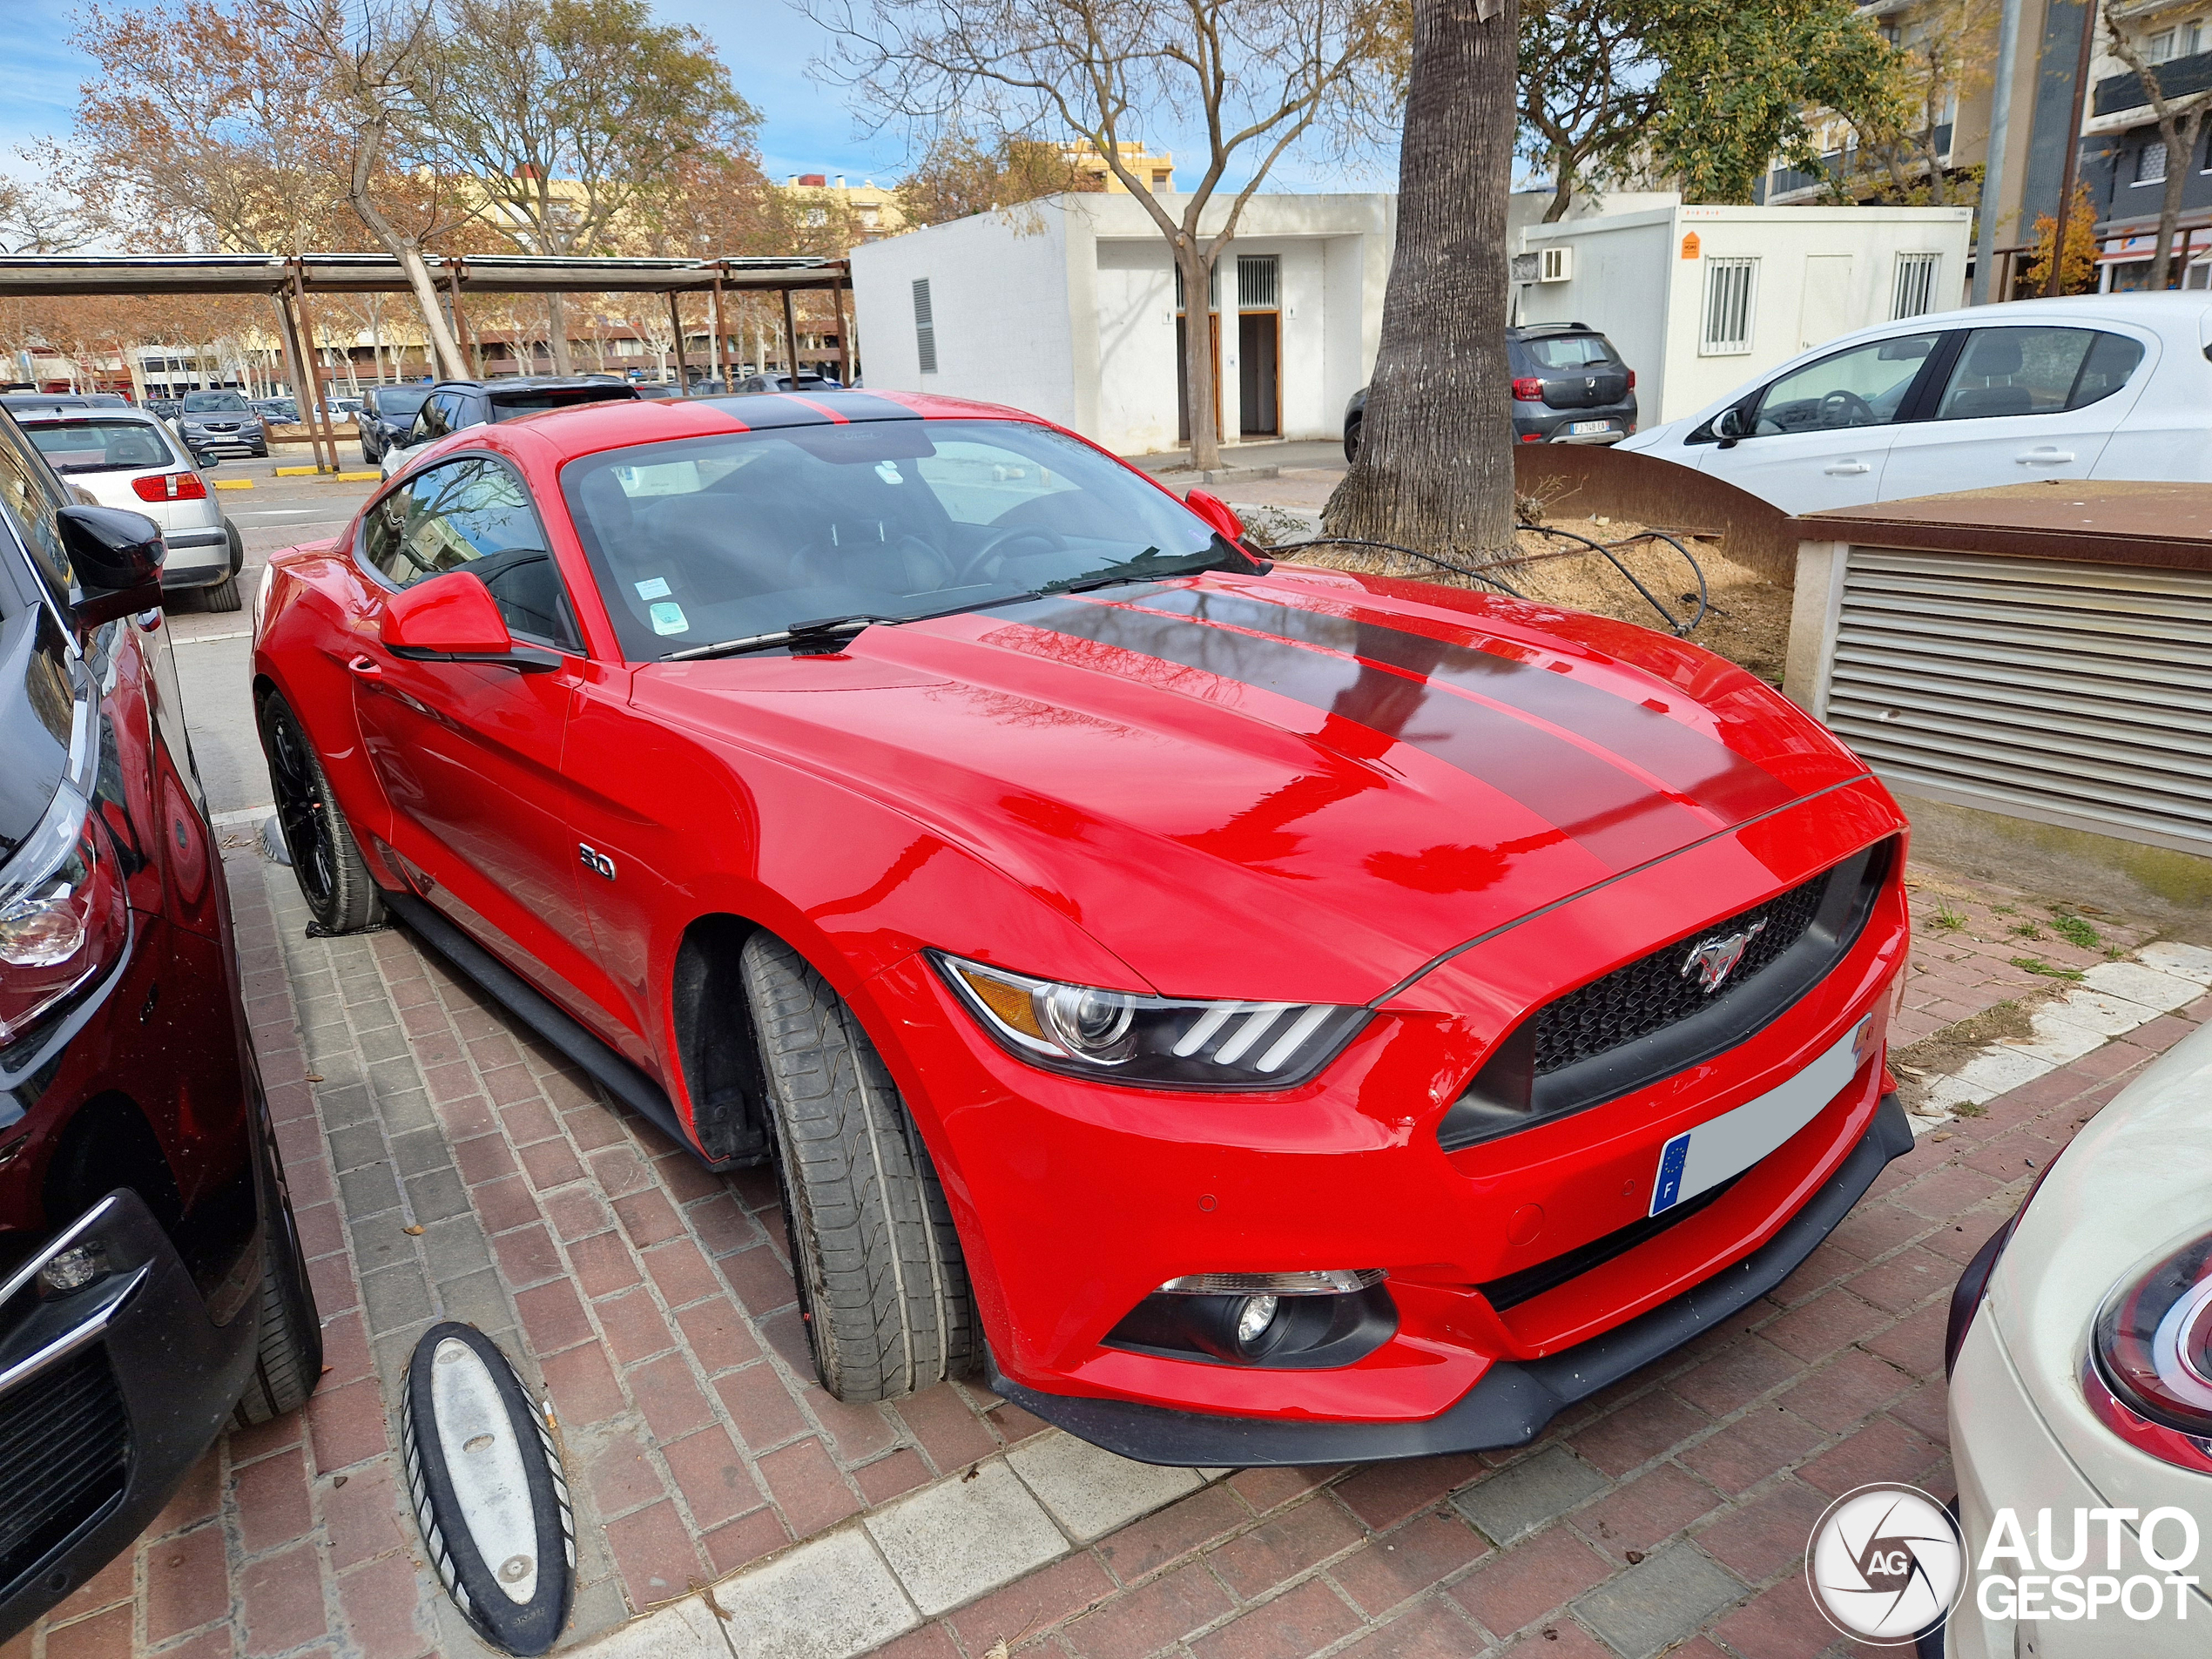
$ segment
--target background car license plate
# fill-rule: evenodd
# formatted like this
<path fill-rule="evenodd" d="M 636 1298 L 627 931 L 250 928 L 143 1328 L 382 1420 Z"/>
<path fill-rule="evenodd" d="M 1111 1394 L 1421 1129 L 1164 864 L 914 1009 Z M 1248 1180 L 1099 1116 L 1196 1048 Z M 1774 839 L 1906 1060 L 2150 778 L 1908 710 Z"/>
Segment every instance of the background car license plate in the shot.
<path fill-rule="evenodd" d="M 1578 421 L 1570 424 L 1570 432 L 1575 435 L 1582 435 L 1600 433 L 1612 429 L 1612 421 L 1603 420 Z"/>
<path fill-rule="evenodd" d="M 1862 1062 L 1873 1017 L 1869 1015 L 1829 1049 L 1790 1079 L 1759 1096 L 1667 1141 L 1662 1150 L 1649 1212 L 1653 1217 L 1743 1171 L 1782 1145 L 1807 1123 L 1850 1082 Z"/>

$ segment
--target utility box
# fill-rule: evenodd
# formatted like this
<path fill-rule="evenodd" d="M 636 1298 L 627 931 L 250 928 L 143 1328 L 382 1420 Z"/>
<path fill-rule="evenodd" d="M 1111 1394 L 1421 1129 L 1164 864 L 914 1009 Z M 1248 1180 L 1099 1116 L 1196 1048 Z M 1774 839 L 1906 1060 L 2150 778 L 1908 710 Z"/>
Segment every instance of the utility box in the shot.
<path fill-rule="evenodd" d="M 1515 323 L 1581 322 L 1604 333 L 1638 376 L 1637 394 L 1644 427 L 1692 413 L 1798 354 L 1859 327 L 1964 305 L 1973 210 L 1966 207 L 1702 206 L 1676 203 L 1527 226 L 1514 273 Z"/>

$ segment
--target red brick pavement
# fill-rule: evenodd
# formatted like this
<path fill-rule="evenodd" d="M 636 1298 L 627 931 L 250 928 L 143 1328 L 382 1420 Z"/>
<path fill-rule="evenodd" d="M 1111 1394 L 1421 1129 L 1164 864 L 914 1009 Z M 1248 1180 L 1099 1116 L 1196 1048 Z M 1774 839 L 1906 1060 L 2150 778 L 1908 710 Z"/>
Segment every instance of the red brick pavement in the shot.
<path fill-rule="evenodd" d="M 560 1413 L 586 1554 L 576 1639 L 1036 1432 L 1035 1419 L 978 1393 L 949 1386 L 887 1407 L 841 1406 L 810 1381 L 771 1180 L 709 1177 L 648 1126 L 613 1109 L 399 934 L 306 944 L 291 877 L 241 854 L 231 865 L 249 1008 L 323 1309 L 328 1369 L 305 1413 L 221 1440 L 135 1548 L 0 1654 L 0 1659 L 135 1654 L 398 1659 L 475 1650 L 426 1570 L 398 1495 L 389 1426 L 397 1366 L 440 1298 L 505 1338 Z M 980 1659 L 996 1644 L 1086 1659 L 1170 1652 L 1184 1659 L 1345 1652 L 1386 1659 L 1498 1651 L 1561 1659 L 1635 1649 L 1620 1621 L 1641 1609 L 1691 1607 L 1686 1654 L 1782 1659 L 1830 1645 L 1801 1588 L 1802 1540 L 1830 1494 L 1871 1478 L 1947 1483 L 1939 1341 L 1950 1279 L 2084 1118 L 2208 1009 L 2202 1003 L 1989 1103 L 1985 1116 L 1926 1136 L 1791 1282 L 1723 1328 L 1571 1413 L 1525 1453 L 1345 1469 L 1244 1471 L 892 1643 L 900 1659 Z M 2049 919 L 2013 897 L 1930 885 L 1914 895 L 1923 940 L 1901 1037 L 2053 982 L 2011 967 L 2013 954 L 2071 962 L 2071 945 L 2010 933 Z M 1476 1527 L 1490 1483 L 1535 1467 L 1568 1481 L 1554 1507 L 1494 1540 Z M 354 1202 L 382 1158 L 406 1174 L 429 1243 L 406 1238 Z M 387 1138 L 381 1157 L 360 1102 L 374 1097 Z M 2115 946 L 2141 935 L 2100 919 Z"/>

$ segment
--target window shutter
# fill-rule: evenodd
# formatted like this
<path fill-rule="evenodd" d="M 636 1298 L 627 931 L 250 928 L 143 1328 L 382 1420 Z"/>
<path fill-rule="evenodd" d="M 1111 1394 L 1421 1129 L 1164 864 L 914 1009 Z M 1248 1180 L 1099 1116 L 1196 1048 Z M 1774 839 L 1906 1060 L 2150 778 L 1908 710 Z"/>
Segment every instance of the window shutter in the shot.
<path fill-rule="evenodd" d="M 934 374 L 939 371 L 934 326 L 934 316 L 929 279 L 917 279 L 912 282 L 912 290 L 919 366 L 921 373 Z"/>

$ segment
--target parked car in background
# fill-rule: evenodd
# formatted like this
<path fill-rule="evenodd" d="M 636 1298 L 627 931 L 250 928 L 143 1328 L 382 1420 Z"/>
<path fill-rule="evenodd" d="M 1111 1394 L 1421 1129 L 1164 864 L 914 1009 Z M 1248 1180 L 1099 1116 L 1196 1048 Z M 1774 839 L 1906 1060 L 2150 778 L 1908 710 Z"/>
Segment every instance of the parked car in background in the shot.
<path fill-rule="evenodd" d="M 364 464 L 378 465 L 385 451 L 402 440 L 432 388 L 428 381 L 374 388 L 366 393 L 357 426 Z"/>
<path fill-rule="evenodd" d="M 165 595 L 199 591 L 209 610 L 237 610 L 241 604 L 237 578 L 245 560 L 242 536 L 222 514 L 197 464 L 164 423 L 145 412 L 132 410 L 31 411 L 19 417 L 24 431 L 57 473 L 103 504 L 143 513 L 158 524 L 167 550 L 160 581 Z"/>
<path fill-rule="evenodd" d="M 174 399 L 149 399 L 145 405 L 146 409 L 158 418 L 172 422 L 181 412 L 181 401 Z"/>
<path fill-rule="evenodd" d="M 839 389 L 840 382 L 832 375 L 813 372 L 802 372 L 795 381 L 788 373 L 768 372 L 752 375 L 739 380 L 735 391 L 742 395 L 784 392 Z"/>
<path fill-rule="evenodd" d="M 1637 431 L 1635 376 L 1602 333 L 1577 322 L 1514 327 L 1506 330 L 1514 435 L 1517 442 L 1618 443 Z M 1362 388 L 1346 405 L 1343 443 L 1347 461 L 1357 459 L 1367 388 Z"/>
<path fill-rule="evenodd" d="M 2174 1562 L 2212 1510 L 2212 1393 L 2206 1360 L 2212 1341 L 2212 1027 L 2188 1035 L 2092 1117 L 2040 1174 L 2028 1199 L 1966 1267 L 1952 1298 L 1946 1351 L 1951 1447 L 1968 1563 L 1982 1562 L 1997 1510 L 2008 1508 L 2030 1539 L 2040 1514 L 2049 1535 L 2042 1561 L 2136 1586 L 2135 1574 L 2203 1606 L 2173 1573 L 2201 1572 L 2203 1561 Z M 1973 1582 L 1949 1619 L 1940 1651 L 1951 1659 L 2006 1659 L 2033 1652 L 2125 1655 L 2126 1659 L 2176 1659 L 2204 1651 L 2202 1629 L 2167 1604 L 2161 1616 L 2121 1618 L 2106 1595 L 2105 1640 L 2091 1640 L 2098 1626 L 2051 1623 L 2052 1601 L 2067 1579 L 2017 1577 L 2036 1569 L 1999 1559 L 2008 1582 L 1985 1602 Z M 2131 1523 L 2095 1528 L 2098 1547 L 2083 1564 L 2084 1513 Z M 2038 1605 L 2016 1620 L 2013 1578 L 2019 1602 Z"/>
<path fill-rule="evenodd" d="M 682 389 L 673 382 L 643 381 L 631 383 L 637 397 L 642 400 L 678 399 L 685 395 Z"/>
<path fill-rule="evenodd" d="M 492 380 L 439 381 L 433 386 L 404 436 L 404 442 L 386 447 L 379 465 L 388 479 L 404 468 L 421 448 L 463 428 L 502 421 L 599 401 L 636 401 L 640 389 L 625 382 L 590 376 L 519 376 Z"/>
<path fill-rule="evenodd" d="M 19 416 L 27 413 L 43 410 L 104 408 L 130 408 L 128 401 L 118 394 L 98 393 L 92 394 L 16 392 L 0 395 L 0 408 Z"/>
<path fill-rule="evenodd" d="M 253 400 L 253 407 L 266 423 L 286 424 L 295 423 L 299 418 L 298 406 L 293 400 L 280 398 Z"/>
<path fill-rule="evenodd" d="M 1793 514 L 2042 479 L 2085 478 L 2167 482 L 2212 481 L 2212 366 L 2204 356 L 2212 296 L 2181 293 L 2082 295 L 1930 314 L 1858 331 L 1809 352 L 1697 413 L 1648 430 L 1622 446 L 1720 476 Z"/>
<path fill-rule="evenodd" d="M 269 451 L 263 421 L 241 395 L 233 391 L 203 391 L 185 394 L 173 425 L 188 447 L 196 454 L 224 454 L 265 458 Z"/>
<path fill-rule="evenodd" d="M 1008 409 L 928 397 L 828 391 L 565 412 L 449 435 L 418 455 L 344 532 L 273 556 L 253 644 L 257 704 L 295 871 L 320 926 L 345 933 L 395 913 L 641 1114 L 716 1168 L 769 1163 L 786 1196 L 806 1339 L 832 1395 L 873 1401 L 979 1370 L 995 1392 L 1122 1454 L 1163 1463 L 1318 1465 L 1526 1444 L 1554 1414 L 1725 1321 L 1788 1277 L 1912 1139 L 1882 1058 L 1906 950 L 1903 816 L 1865 765 L 1777 691 L 1684 640 L 1492 595 L 1265 561 L 1217 498 L 1174 496 L 1069 433 Z"/>
<path fill-rule="evenodd" d="M 167 630 L 158 604 L 163 549 L 154 524 L 141 514 L 81 504 L 10 421 L 0 416 L 0 1646 L 131 1548 L 226 1428 L 267 1421 L 303 1404 L 321 1369 L 320 1330 L 243 1011 L 223 867 L 185 729 Z"/>

